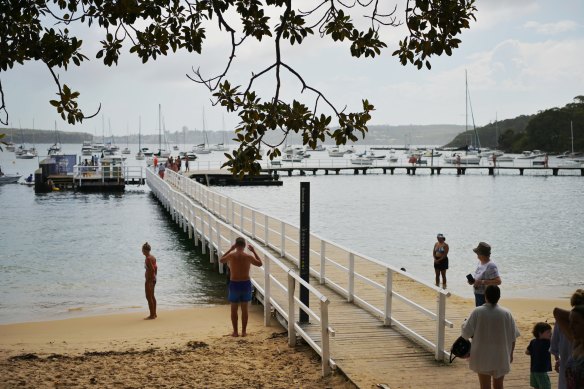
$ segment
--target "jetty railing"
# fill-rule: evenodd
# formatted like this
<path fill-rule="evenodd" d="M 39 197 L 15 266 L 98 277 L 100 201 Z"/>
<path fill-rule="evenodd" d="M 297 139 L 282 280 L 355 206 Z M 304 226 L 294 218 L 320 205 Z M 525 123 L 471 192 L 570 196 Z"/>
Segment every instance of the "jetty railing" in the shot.
<path fill-rule="evenodd" d="M 140 166 L 127 165 L 123 165 L 102 167 L 101 165 L 94 166 L 76 165 L 73 168 L 73 177 L 78 180 L 89 179 L 95 179 L 99 178 L 103 181 L 107 179 L 115 179 L 122 178 L 126 180 L 139 179 L 145 179 L 146 177 L 145 171 L 147 168 Z"/>
<path fill-rule="evenodd" d="M 324 284 L 346 298 L 348 302 L 356 304 L 377 317 L 387 326 L 394 326 L 417 343 L 434 353 L 435 359 L 441 361 L 448 358 L 450 352 L 444 349 L 445 341 L 445 326 L 453 328 L 453 323 L 446 319 L 446 302 L 450 293 L 393 266 L 347 248 L 315 234 L 311 233 L 310 240 L 310 274 L 318 279 L 320 284 Z M 232 199 L 180 174 L 167 170 L 165 180 L 196 201 L 214 215 L 239 232 L 261 242 L 292 262 L 299 267 L 299 228 L 296 226 Z M 397 275 L 414 282 L 436 296 L 436 306 L 432 308 L 425 307 L 421 301 L 416 301 L 416 292 L 408 297 L 393 287 Z M 431 334 L 419 322 L 429 319 L 435 321 L 435 330 Z M 400 318 L 394 309 L 394 302 L 400 303 Z M 363 275 L 366 273 L 378 275 L 374 277 Z"/>
<path fill-rule="evenodd" d="M 313 286 L 303 280 L 297 273 L 271 254 L 268 250 L 252 241 L 253 246 L 263 258 L 263 266 L 258 270 L 263 276 L 263 286 L 252 277 L 253 286 L 264 296 L 264 323 L 268 325 L 273 307 L 287 321 L 288 331 L 288 342 L 290 346 L 295 346 L 297 333 L 322 357 L 322 375 L 328 375 L 335 364 L 330 357 L 330 342 L 329 337 L 335 332 L 329 325 L 328 312 L 329 300 Z M 182 183 L 190 180 L 171 171 L 162 179 L 150 169 L 147 169 L 147 184 L 173 218 L 194 240 L 196 246 L 200 243 L 203 254 L 209 249 L 210 262 L 215 263 L 241 232 L 233 226 L 222 221 L 214 214 L 195 202 L 184 193 L 174 189 L 182 187 Z M 320 344 L 308 334 L 302 326 L 296 321 L 296 314 L 300 308 L 310 316 L 320 327 Z M 305 286 L 313 299 L 319 302 L 318 311 L 313 310 L 300 301 L 296 294 L 297 284 Z M 287 297 L 286 305 L 273 298 L 272 286 L 281 289 Z M 286 274 L 287 284 L 280 282 L 273 273 L 277 270 Z M 219 263 L 219 271 L 223 273 L 223 266 Z"/>

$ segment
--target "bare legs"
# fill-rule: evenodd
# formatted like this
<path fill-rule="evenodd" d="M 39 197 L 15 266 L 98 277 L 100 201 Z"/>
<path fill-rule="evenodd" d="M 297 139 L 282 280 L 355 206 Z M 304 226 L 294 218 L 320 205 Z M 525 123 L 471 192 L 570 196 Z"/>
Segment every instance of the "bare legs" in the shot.
<path fill-rule="evenodd" d="M 444 269 L 445 270 L 441 270 L 440 272 L 442 276 L 442 281 L 443 289 L 446 289 L 447 287 L 446 270 Z"/>
<path fill-rule="evenodd" d="M 231 303 L 231 319 L 233 330 L 232 336 L 234 337 L 238 337 L 239 336 L 238 329 L 238 309 L 239 303 Z"/>
<path fill-rule="evenodd" d="M 232 337 L 239 337 L 238 326 L 238 307 L 241 305 L 238 303 L 231 303 L 231 319 L 233 330 Z M 242 319 L 242 336 L 244 337 L 247 335 L 246 331 L 248 320 L 248 303 L 246 302 L 241 303 Z"/>
<path fill-rule="evenodd" d="M 482 374 L 478 373 L 479 381 L 480 385 L 480 389 L 491 389 L 491 376 L 489 375 Z M 496 378 L 492 378 L 493 389 L 503 389 L 504 387 L 503 383 L 504 381 L 504 376 Z"/>
<path fill-rule="evenodd" d="M 446 270 L 443 270 L 435 269 L 435 284 L 438 288 L 440 284 L 440 274 L 442 277 L 442 281 L 443 289 L 446 289 L 447 285 L 446 272 Z"/>
<path fill-rule="evenodd" d="M 148 304 L 149 310 L 150 315 L 144 319 L 147 320 L 151 320 L 156 318 L 157 317 L 156 310 L 156 306 L 157 304 L 156 299 L 154 293 L 155 283 L 153 282 L 146 282 L 145 285 L 145 293 Z"/>

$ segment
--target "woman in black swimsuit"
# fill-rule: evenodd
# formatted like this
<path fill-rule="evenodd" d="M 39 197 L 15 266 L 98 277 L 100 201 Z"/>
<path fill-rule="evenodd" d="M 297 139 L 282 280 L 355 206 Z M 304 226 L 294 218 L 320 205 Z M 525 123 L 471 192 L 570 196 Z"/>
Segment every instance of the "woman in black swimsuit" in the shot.
<path fill-rule="evenodd" d="M 437 236 L 437 241 L 434 246 L 433 252 L 435 275 L 436 276 L 435 281 L 436 286 L 439 286 L 440 276 L 442 274 L 442 285 L 443 289 L 447 288 L 446 270 L 447 270 L 449 266 L 448 259 L 449 246 L 445 242 L 445 238 L 443 234 L 439 233 Z"/>

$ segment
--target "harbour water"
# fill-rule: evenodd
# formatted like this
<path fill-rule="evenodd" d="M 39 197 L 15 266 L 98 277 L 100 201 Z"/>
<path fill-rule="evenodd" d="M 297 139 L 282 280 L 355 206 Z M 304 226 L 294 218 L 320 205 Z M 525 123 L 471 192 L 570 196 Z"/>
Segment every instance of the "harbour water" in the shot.
<path fill-rule="evenodd" d="M 520 177 L 509 175 L 488 176 L 483 173 L 462 176 L 443 174 L 439 176 L 394 174 L 282 177 L 283 187 L 241 187 L 216 189 L 265 212 L 297 225 L 299 216 L 299 181 L 311 181 L 311 231 L 364 254 L 407 270 L 432 283 L 434 276 L 431 253 L 437 232 L 444 233 L 450 246 L 449 290 L 470 298 L 471 292 L 465 282 L 465 275 L 475 269 L 476 257 L 471 250 L 481 240 L 492 244 L 494 259 L 501 271 L 505 295 L 516 297 L 564 297 L 583 284 L 584 212 L 582 201 L 584 178 L 579 176 L 559 177 L 532 175 Z M 36 196 L 32 188 L 15 184 L 0 186 L 0 273 L 0 323 L 66 318 L 72 316 L 142 310 L 146 307 L 143 291 L 143 257 L 139 250 L 144 241 L 150 241 L 160 269 L 157 296 L 161 309 L 223 302 L 225 279 L 210 270 L 210 266 L 157 203 L 146 187 L 128 187 L 124 194 L 83 194 L 64 191 Z M 14 153 L 0 153 L 0 164 L 4 172 L 28 175 L 39 165 L 36 160 L 14 160 Z M 220 161 L 222 152 L 199 156 L 201 161 Z M 65 152 L 79 155 L 80 145 L 65 145 Z M 129 164 L 144 164 L 129 157 Z M 130 145 L 135 154 L 136 145 Z"/>

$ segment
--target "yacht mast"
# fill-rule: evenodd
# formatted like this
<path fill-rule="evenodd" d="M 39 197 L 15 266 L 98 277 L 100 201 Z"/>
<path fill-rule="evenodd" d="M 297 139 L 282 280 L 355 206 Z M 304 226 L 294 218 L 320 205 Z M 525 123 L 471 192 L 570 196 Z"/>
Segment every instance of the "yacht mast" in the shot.
<path fill-rule="evenodd" d="M 162 149 L 161 148 L 161 131 L 162 127 L 161 122 L 161 104 L 159 104 L 158 120 L 159 134 L 159 151 L 160 153 Z"/>

